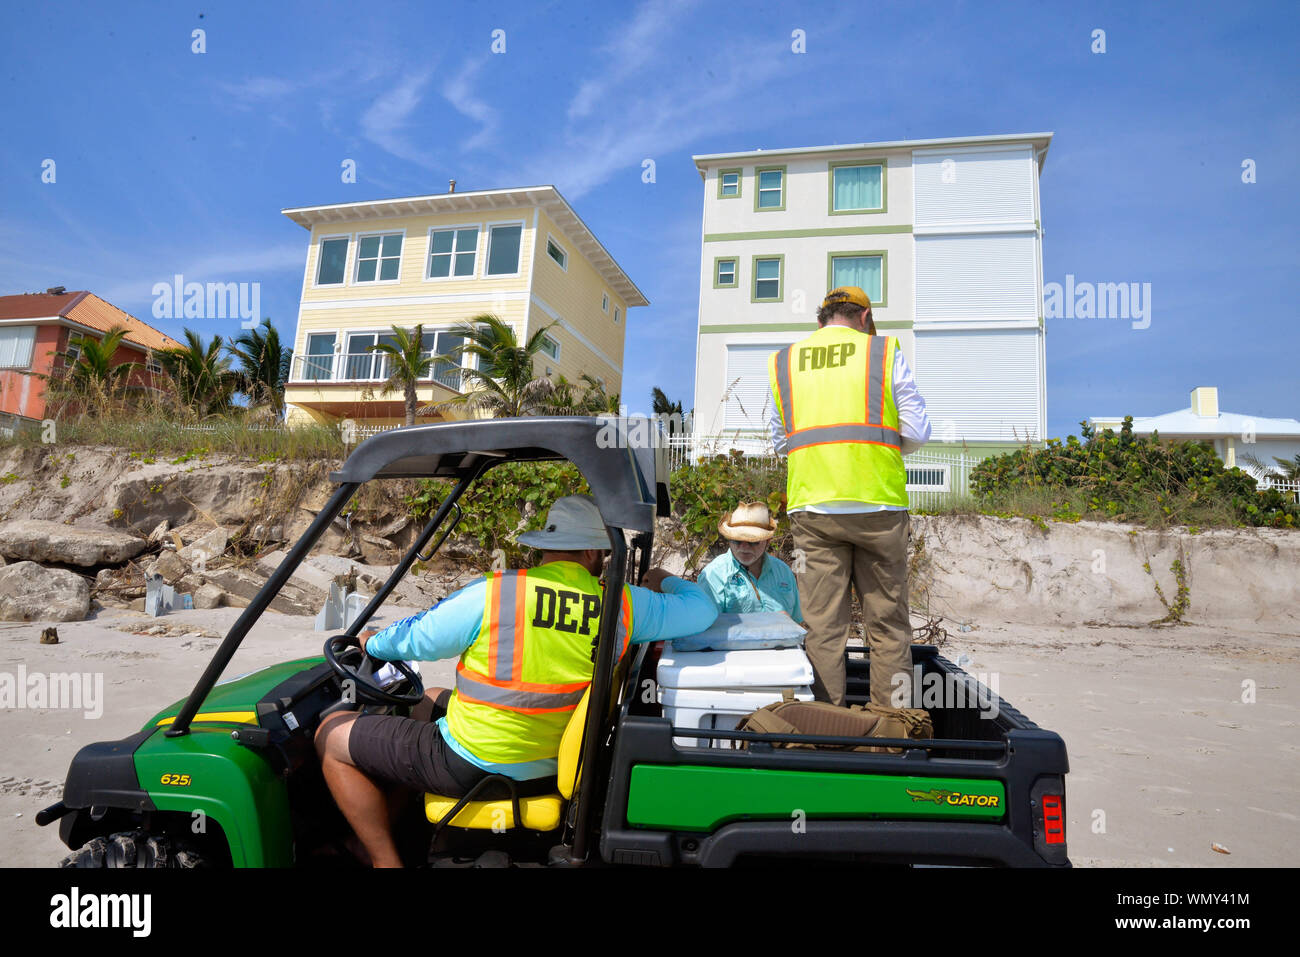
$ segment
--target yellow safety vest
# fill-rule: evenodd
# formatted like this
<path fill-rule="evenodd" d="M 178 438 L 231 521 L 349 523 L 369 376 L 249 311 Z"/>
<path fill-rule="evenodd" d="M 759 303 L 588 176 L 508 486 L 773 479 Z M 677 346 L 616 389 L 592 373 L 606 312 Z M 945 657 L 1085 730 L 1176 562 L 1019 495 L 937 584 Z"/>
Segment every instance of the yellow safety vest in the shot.
<path fill-rule="evenodd" d="M 485 609 L 479 636 L 461 657 L 447 713 L 448 728 L 457 742 L 478 758 L 490 763 L 516 763 L 557 757 L 564 728 L 591 681 L 600 622 L 603 590 L 598 579 L 575 562 L 553 562 L 534 568 L 486 575 Z M 620 655 L 626 650 L 632 629 L 631 593 L 625 585 L 616 637 Z"/>
<path fill-rule="evenodd" d="M 768 364 L 772 395 L 784 424 L 788 445 L 787 509 L 844 500 L 908 507 L 897 410 L 891 386 L 898 340 L 892 337 L 868 335 L 843 326 L 825 326 L 803 340 L 773 354 Z"/>

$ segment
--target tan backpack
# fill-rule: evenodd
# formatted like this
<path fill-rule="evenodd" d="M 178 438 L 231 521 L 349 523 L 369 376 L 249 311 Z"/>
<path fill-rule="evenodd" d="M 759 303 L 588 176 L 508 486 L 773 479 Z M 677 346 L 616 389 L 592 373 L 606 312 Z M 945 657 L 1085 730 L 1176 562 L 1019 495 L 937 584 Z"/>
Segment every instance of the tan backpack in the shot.
<path fill-rule="evenodd" d="M 767 706 L 743 717 L 737 725 L 737 730 L 768 734 L 909 739 L 933 738 L 933 728 L 929 713 L 925 709 L 880 707 L 872 704 L 841 707 L 825 702 L 807 702 L 787 699 Z M 902 748 L 884 748 L 865 745 L 827 745 L 792 742 L 774 742 L 773 747 L 901 753 Z M 746 749 L 750 742 L 742 740 L 735 745 L 740 749 Z"/>

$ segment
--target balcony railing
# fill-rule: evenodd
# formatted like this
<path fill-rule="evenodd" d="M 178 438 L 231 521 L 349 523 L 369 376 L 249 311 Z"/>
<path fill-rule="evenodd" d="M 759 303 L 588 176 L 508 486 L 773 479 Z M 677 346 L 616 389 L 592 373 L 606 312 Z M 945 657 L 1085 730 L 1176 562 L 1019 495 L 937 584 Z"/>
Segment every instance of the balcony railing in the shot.
<path fill-rule="evenodd" d="M 389 356 L 364 351 L 363 353 L 312 355 L 293 354 L 289 380 L 289 384 L 323 384 L 376 385 L 388 379 L 390 372 Z M 435 382 L 454 391 L 462 391 L 463 379 L 461 368 L 451 359 L 441 356 L 433 366 L 433 374 L 424 378 L 422 382 Z"/>

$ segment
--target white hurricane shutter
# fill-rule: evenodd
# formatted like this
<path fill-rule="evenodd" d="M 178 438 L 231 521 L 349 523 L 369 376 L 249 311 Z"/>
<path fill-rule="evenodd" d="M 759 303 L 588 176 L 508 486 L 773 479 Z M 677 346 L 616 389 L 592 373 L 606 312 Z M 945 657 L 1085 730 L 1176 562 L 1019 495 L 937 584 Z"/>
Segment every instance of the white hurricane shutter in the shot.
<path fill-rule="evenodd" d="M 768 374 L 768 360 L 771 354 L 784 346 L 776 344 L 727 345 L 727 363 L 725 383 L 725 404 L 724 429 L 767 429 L 767 422 L 772 403 Z"/>
<path fill-rule="evenodd" d="M 918 226 L 959 224 L 1032 223 L 1034 219 L 1034 161 L 1029 146 L 1010 150 L 946 153 L 939 151 L 913 151 L 914 203 L 914 223 Z"/>
<path fill-rule="evenodd" d="M 925 400 L 934 441 L 994 441 L 1039 440 L 1041 376 L 1037 329 L 1020 330 L 976 330 L 955 332 L 915 331 L 915 379 L 919 392 Z"/>
<path fill-rule="evenodd" d="M 986 319 L 1037 319 L 1039 314 L 1035 236 L 1031 233 L 998 233 L 948 236 L 915 236 L 915 317 L 919 320 Z"/>
<path fill-rule="evenodd" d="M 18 327 L 0 328 L 0 368 L 26 368 L 30 366 L 33 356 L 36 326 L 19 326 Z"/>

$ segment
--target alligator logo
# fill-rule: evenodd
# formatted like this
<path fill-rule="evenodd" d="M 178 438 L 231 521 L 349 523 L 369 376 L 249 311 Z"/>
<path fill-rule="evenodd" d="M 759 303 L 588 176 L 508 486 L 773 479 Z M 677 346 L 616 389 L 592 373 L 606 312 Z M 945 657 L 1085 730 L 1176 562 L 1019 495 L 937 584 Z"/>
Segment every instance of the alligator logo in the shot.
<path fill-rule="evenodd" d="M 971 794 L 945 789 L 932 789 L 925 791 L 910 789 L 904 789 L 914 802 L 928 801 L 937 805 L 966 806 L 999 808 L 1001 797 L 996 795 Z"/>
<path fill-rule="evenodd" d="M 930 801 L 936 804 L 942 804 L 948 796 L 958 793 L 950 790 L 938 789 L 932 789 L 928 791 L 923 791 L 915 790 L 908 788 L 905 792 L 911 796 L 914 802 L 923 801 Z"/>

